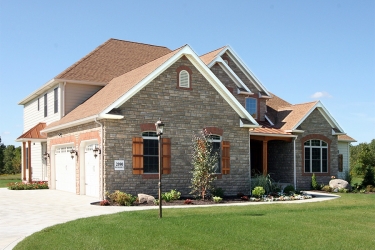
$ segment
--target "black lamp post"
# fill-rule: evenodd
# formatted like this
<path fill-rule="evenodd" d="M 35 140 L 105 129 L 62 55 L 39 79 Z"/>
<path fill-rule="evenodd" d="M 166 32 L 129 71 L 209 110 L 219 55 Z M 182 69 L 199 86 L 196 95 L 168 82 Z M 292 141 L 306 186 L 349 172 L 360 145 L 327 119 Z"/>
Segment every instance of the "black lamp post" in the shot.
<path fill-rule="evenodd" d="M 156 129 L 156 133 L 158 136 L 158 158 L 159 176 L 158 190 L 159 202 L 159 218 L 162 218 L 162 204 L 161 189 L 161 185 L 162 167 L 162 142 L 161 137 L 163 133 L 164 125 L 160 119 L 159 117 L 159 119 L 155 124 Z"/>

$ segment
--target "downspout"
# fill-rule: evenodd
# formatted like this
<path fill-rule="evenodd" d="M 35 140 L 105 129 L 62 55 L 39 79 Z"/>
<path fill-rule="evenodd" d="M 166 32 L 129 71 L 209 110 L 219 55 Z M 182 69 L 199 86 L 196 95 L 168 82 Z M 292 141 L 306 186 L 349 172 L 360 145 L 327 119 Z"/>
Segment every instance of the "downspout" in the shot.
<path fill-rule="evenodd" d="M 297 137 L 295 137 L 293 141 L 293 149 L 294 147 L 293 154 L 294 156 L 293 157 L 294 173 L 294 186 L 297 191 L 296 171 L 296 141 Z"/>
<path fill-rule="evenodd" d="M 99 124 L 101 128 L 101 146 L 100 163 L 102 167 L 102 171 L 101 171 L 102 176 L 101 181 L 102 179 L 101 188 L 101 193 L 100 195 L 103 201 L 105 199 L 104 184 L 104 146 L 103 141 L 104 143 L 104 137 L 103 124 L 98 121 L 97 122 L 97 117 L 95 117 L 95 123 Z"/>

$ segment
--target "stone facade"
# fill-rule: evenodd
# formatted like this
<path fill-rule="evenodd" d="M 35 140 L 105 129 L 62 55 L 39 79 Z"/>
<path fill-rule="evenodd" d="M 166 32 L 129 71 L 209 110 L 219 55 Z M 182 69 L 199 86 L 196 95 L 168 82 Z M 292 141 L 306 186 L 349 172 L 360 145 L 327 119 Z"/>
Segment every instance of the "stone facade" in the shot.
<path fill-rule="evenodd" d="M 268 141 L 268 173 L 270 174 L 271 178 L 278 182 L 283 183 L 289 183 L 293 185 L 294 181 L 294 153 L 293 142 L 280 141 L 274 140 L 276 141 Z"/>
<path fill-rule="evenodd" d="M 221 176 L 216 182 L 216 186 L 224 189 L 226 195 L 234 195 L 239 192 L 245 192 L 249 191 L 248 170 L 249 163 L 248 154 L 248 129 L 239 127 L 239 116 L 193 65 L 189 60 L 182 58 L 162 73 L 119 108 L 125 118 L 121 120 L 105 120 L 105 142 L 104 146 L 105 158 L 105 189 L 109 191 L 120 190 L 133 194 L 139 193 L 156 194 L 158 187 L 158 179 L 147 178 L 146 174 L 140 175 L 132 174 L 132 137 L 141 137 L 141 124 L 150 123 L 155 123 L 160 117 L 165 124 L 165 131 L 163 137 L 171 138 L 171 173 L 162 175 L 163 190 L 177 189 L 184 196 L 189 195 L 191 176 L 191 146 L 193 134 L 197 134 L 205 127 L 216 127 L 223 130 L 222 140 L 230 142 L 230 174 Z M 191 69 L 191 90 L 177 88 L 177 77 L 176 69 L 184 65 Z M 114 160 L 125 160 L 125 171 L 114 171 Z"/>

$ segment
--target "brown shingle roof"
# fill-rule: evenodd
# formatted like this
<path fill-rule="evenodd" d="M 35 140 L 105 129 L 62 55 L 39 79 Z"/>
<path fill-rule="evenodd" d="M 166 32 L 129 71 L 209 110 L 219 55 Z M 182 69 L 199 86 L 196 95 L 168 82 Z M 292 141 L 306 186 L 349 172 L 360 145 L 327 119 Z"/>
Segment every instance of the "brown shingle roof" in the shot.
<path fill-rule="evenodd" d="M 200 57 L 201 60 L 207 65 L 222 51 L 225 47 L 225 46 L 220 48 L 205 54 L 201 56 Z"/>
<path fill-rule="evenodd" d="M 288 133 L 283 130 L 275 128 L 276 127 L 271 126 L 268 122 L 264 122 L 258 121 L 258 122 L 261 127 L 257 128 L 256 128 L 251 132 L 254 133 L 268 134 L 277 135 L 291 135 L 291 133 Z"/>
<path fill-rule="evenodd" d="M 99 82 L 108 82 L 114 78 L 141 66 L 171 52 L 171 50 L 165 47 L 151 45 L 114 39 L 109 39 L 109 40 L 84 57 L 67 69 L 55 77 L 58 79 L 79 80 Z"/>
<path fill-rule="evenodd" d="M 147 76 L 150 74 L 180 50 L 180 48 L 165 55 L 155 60 L 111 80 L 108 84 L 99 91 L 85 102 L 73 110 L 60 120 L 51 124 L 47 126 L 47 129 L 60 125 L 75 121 L 93 116 L 99 114 L 107 108 L 136 85 Z"/>
<path fill-rule="evenodd" d="M 294 128 L 311 109 L 317 102 L 318 101 L 314 101 L 314 102 L 292 105 L 287 107 L 283 107 L 279 109 L 278 110 L 278 117 L 277 124 L 275 124 L 276 127 L 285 130 L 290 130 Z"/>
<path fill-rule="evenodd" d="M 272 96 L 272 98 L 268 99 L 267 102 L 267 106 L 275 110 L 278 110 L 279 108 L 292 105 L 288 102 L 284 100 L 270 92 L 270 93 Z"/>
<path fill-rule="evenodd" d="M 355 142 L 357 141 L 351 137 L 347 135 L 338 135 L 338 140 L 340 141 Z"/>
<path fill-rule="evenodd" d="M 46 127 L 46 123 L 39 123 L 33 127 L 23 134 L 17 138 L 17 140 L 28 139 L 45 139 L 47 138 L 46 135 L 41 134 L 40 131 L 42 130 Z"/>

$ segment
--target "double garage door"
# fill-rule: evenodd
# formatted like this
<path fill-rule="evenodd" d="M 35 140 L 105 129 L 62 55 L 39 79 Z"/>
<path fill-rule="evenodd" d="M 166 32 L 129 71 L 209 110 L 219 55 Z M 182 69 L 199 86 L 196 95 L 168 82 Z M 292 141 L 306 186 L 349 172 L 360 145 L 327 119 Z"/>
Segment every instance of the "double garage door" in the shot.
<path fill-rule="evenodd" d="M 55 160 L 56 172 L 56 189 L 69 192 L 76 193 L 76 169 L 77 155 L 72 160 L 70 152 L 73 148 L 65 146 L 66 147 L 58 147 L 56 150 Z M 95 157 L 93 151 L 97 144 L 86 145 L 84 156 L 84 165 L 81 169 L 80 174 L 84 175 L 84 182 L 85 186 L 84 190 L 80 190 L 81 194 L 85 194 L 89 196 L 99 197 L 99 156 Z M 79 155 L 83 156 L 80 152 Z"/>

